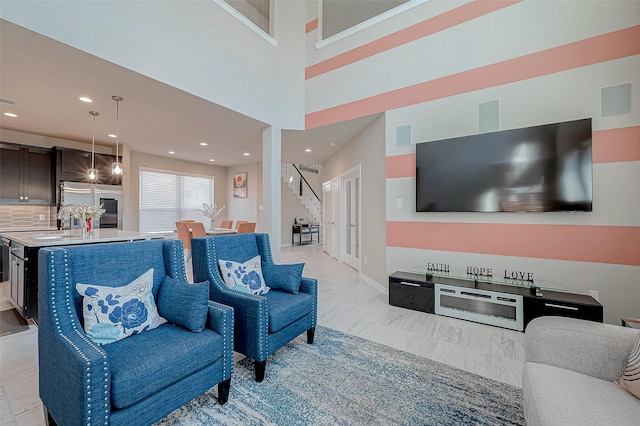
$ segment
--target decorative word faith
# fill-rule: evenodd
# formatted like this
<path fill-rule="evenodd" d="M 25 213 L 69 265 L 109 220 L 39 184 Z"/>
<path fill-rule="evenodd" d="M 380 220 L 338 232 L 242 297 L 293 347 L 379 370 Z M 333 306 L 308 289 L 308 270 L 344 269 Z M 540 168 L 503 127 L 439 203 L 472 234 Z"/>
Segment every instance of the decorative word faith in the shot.
<path fill-rule="evenodd" d="M 427 263 L 427 269 L 428 271 L 437 272 L 445 272 L 449 273 L 450 271 L 450 265 L 448 264 L 434 263 L 429 263 L 431 262 Z"/>

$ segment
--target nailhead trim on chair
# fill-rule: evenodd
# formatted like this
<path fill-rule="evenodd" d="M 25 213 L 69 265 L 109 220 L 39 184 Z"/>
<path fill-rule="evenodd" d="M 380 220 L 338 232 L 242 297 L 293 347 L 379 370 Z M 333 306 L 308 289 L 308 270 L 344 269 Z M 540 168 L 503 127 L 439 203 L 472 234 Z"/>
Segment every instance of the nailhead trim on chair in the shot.
<path fill-rule="evenodd" d="M 267 319 L 266 311 L 267 307 L 267 299 L 260 296 L 239 292 L 228 288 L 225 284 L 218 279 L 217 274 L 212 268 L 213 267 L 212 262 L 209 262 L 209 276 L 213 276 L 215 285 L 221 292 L 251 300 L 258 300 L 261 311 L 261 318 L 265 318 L 259 325 L 259 334 L 260 338 L 259 343 L 259 351 L 262 358 L 266 359 L 268 352 L 268 338 L 265 339 L 267 327 L 266 323 Z M 215 243 L 215 237 L 206 238 L 206 254 L 207 258 L 211 259 L 213 253 L 213 258 L 218 259 Z"/>
<path fill-rule="evenodd" d="M 229 361 L 228 356 L 228 342 L 225 334 L 223 334 L 223 378 L 230 377 L 233 372 L 233 362 L 231 362 L 231 370 L 228 377 L 225 369 L 228 361 Z M 224 330 L 227 330 L 227 325 L 226 314 L 225 310 L 215 305 L 211 300 L 209 304 L 208 302 L 208 306 L 220 311 L 225 315 L 222 315 L 223 319 Z M 233 320 L 233 315 L 232 317 L 232 322 L 231 326 L 234 327 Z M 231 351 L 231 358 L 233 358 L 233 351 Z M 230 343 L 233 345 L 233 342 Z"/>
<path fill-rule="evenodd" d="M 51 310 L 54 324 L 59 336 L 67 342 L 86 363 L 87 391 L 86 389 L 87 409 L 87 426 L 91 425 L 92 402 L 91 395 L 91 362 L 84 352 L 65 334 L 61 331 L 55 296 L 58 291 L 56 284 L 57 280 L 56 273 L 57 272 L 53 266 L 56 253 L 48 255 L 52 280 L 48 283 L 51 287 Z M 108 383 L 109 379 L 106 355 L 97 345 L 87 337 L 83 329 L 81 333 L 75 324 L 72 324 L 73 331 L 91 347 L 101 354 L 104 374 L 104 395 L 102 399 L 104 403 L 105 413 L 104 425 L 108 425 L 110 409 L 108 393 Z M 68 264 L 68 251 L 64 250 L 63 254 L 65 268 L 64 272 L 65 294 L 64 292 L 66 313 L 72 315 L 73 313 L 72 307 L 73 299 L 71 296 L 69 271 Z"/>

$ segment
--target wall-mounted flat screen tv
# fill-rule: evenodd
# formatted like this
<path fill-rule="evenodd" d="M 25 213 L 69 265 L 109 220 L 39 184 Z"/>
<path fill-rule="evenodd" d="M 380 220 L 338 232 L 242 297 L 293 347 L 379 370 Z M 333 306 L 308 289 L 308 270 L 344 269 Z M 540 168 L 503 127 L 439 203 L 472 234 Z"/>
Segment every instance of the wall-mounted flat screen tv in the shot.
<path fill-rule="evenodd" d="M 505 212 L 528 211 L 536 212 L 559 211 L 592 211 L 592 135 L 591 118 L 578 120 L 420 143 L 416 144 L 416 212 Z"/>

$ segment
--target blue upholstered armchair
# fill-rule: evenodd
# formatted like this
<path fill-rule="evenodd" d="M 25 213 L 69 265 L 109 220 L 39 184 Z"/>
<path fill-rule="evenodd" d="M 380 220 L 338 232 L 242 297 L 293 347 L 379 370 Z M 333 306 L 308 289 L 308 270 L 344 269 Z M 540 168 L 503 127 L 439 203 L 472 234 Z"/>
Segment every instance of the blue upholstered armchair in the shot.
<path fill-rule="evenodd" d="M 256 381 L 261 382 L 264 378 L 267 357 L 306 330 L 308 343 L 313 343 L 317 314 L 318 285 L 316 279 L 303 277 L 297 281 L 299 288 L 294 292 L 283 290 L 283 283 L 278 281 L 287 279 L 282 272 L 266 273 L 279 267 L 273 263 L 268 234 L 252 233 L 199 238 L 192 239 L 192 257 L 195 282 L 208 280 L 210 284 L 210 299 L 233 307 L 235 317 L 234 350 L 254 359 Z M 219 259 L 243 263 L 260 254 L 266 283 L 271 289 L 264 295 L 247 294 L 226 285 L 220 273 Z"/>
<path fill-rule="evenodd" d="M 38 311 L 39 391 L 49 422 L 64 425 L 145 425 L 155 422 L 217 384 L 219 402 L 224 404 L 228 398 L 233 361 L 233 313 L 231 308 L 208 300 L 206 285 L 200 287 L 197 309 L 190 299 L 198 286 L 187 285 L 181 241 L 151 240 L 135 242 L 79 245 L 41 249 L 39 255 Z M 153 293 L 160 316 L 165 312 L 173 317 L 199 312 L 200 330 L 189 330 L 172 322 L 161 323 L 157 328 L 143 330 L 111 343 L 99 345 L 84 330 L 83 305 L 87 300 L 77 292 L 76 284 L 91 284 L 94 292 L 98 286 L 108 292 L 138 280 L 153 267 L 153 280 L 148 279 L 141 285 Z M 140 318 L 144 315 L 132 312 L 127 318 Z M 160 303 L 166 299 L 167 307 L 163 310 Z"/>

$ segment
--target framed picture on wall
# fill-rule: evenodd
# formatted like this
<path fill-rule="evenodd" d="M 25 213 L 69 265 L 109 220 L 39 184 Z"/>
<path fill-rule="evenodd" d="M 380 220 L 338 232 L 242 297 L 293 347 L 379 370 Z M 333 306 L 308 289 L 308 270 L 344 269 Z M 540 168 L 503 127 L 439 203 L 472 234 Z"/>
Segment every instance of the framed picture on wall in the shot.
<path fill-rule="evenodd" d="M 241 173 L 234 173 L 234 179 L 233 190 L 234 198 L 247 198 L 247 175 L 246 171 Z"/>

